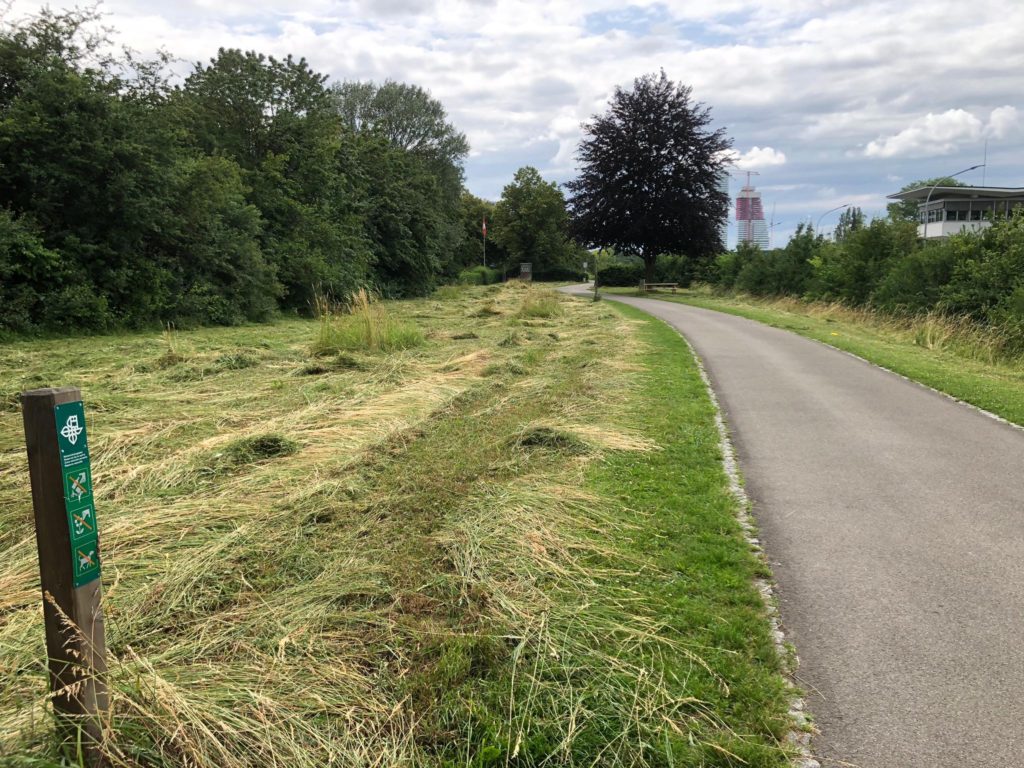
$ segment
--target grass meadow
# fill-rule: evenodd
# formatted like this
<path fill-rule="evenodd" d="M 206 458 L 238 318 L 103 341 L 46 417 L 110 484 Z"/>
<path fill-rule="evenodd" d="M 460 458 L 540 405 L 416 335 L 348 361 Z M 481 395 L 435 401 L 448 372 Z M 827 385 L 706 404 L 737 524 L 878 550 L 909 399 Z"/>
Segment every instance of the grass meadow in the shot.
<path fill-rule="evenodd" d="M 110 765 L 238 768 L 253 766 L 782 766 L 787 761 L 788 695 L 754 578 L 766 569 L 742 537 L 722 466 L 712 408 L 686 346 L 666 325 L 625 309 L 517 285 L 446 288 L 429 299 L 379 304 L 364 296 L 345 309 L 325 308 L 320 318 L 246 327 L 7 343 L 0 351 L 0 765 L 59 766 L 48 694 L 32 515 L 17 393 L 32 387 L 73 384 L 84 390 L 104 561 L 103 583 L 113 704 L 105 748 Z"/>

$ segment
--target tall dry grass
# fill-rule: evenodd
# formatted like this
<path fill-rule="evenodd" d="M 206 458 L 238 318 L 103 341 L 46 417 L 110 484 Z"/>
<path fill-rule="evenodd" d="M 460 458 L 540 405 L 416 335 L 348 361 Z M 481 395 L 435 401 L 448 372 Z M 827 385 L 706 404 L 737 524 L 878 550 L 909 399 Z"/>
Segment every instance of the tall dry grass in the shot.
<path fill-rule="evenodd" d="M 313 345 L 313 354 L 324 355 L 344 351 L 390 352 L 404 350 L 422 345 L 425 340 L 423 332 L 412 322 L 397 319 L 390 314 L 382 302 L 374 300 L 364 288 L 352 295 L 344 308 L 333 307 L 325 297 L 317 297 L 315 304 L 320 329 Z"/>
<path fill-rule="evenodd" d="M 866 307 L 855 307 L 839 302 L 808 301 L 794 297 L 761 297 L 740 293 L 727 294 L 743 303 L 826 321 L 839 321 L 872 329 L 897 341 L 911 343 L 930 350 L 944 351 L 963 358 L 993 364 L 1020 366 L 1024 363 L 1017 341 L 1010 332 L 998 326 L 982 324 L 969 316 L 931 311 L 913 314 L 899 314 Z M 718 295 L 708 287 L 702 286 L 695 289 L 697 293 L 712 296 Z"/>
<path fill-rule="evenodd" d="M 562 298 L 552 288 L 541 286 L 530 286 L 522 300 L 519 311 L 520 316 L 526 318 L 551 318 L 563 315 Z"/>

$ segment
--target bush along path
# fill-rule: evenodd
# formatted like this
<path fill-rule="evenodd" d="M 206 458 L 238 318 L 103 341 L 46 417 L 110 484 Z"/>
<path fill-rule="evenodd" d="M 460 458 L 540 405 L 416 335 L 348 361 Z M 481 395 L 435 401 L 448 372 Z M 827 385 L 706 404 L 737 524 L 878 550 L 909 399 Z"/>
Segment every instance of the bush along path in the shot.
<path fill-rule="evenodd" d="M 58 341 L 0 345 L 0 367 L 10 372 L 0 407 L 0 747 L 6 765 L 56 765 L 33 546 L 16 391 L 57 382 L 82 386 L 89 414 L 98 513 L 104 521 L 105 591 L 113 707 L 106 750 L 112 766 L 431 765 L 783 766 L 790 760 L 791 699 L 756 579 L 769 575 L 744 535 L 723 466 L 714 410 L 692 356 L 678 335 L 659 322 L 601 303 L 576 301 L 542 288 L 511 285 L 444 289 L 428 299 L 377 305 L 362 297 L 348 314 L 256 327 L 86 338 L 69 348 Z"/>

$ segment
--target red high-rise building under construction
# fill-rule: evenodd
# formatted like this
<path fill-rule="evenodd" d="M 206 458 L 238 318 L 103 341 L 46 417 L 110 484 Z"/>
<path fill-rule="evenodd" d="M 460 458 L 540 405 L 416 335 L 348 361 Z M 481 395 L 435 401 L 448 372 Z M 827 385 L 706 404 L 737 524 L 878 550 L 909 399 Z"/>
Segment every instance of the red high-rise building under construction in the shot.
<path fill-rule="evenodd" d="M 765 221 L 760 192 L 756 191 L 749 183 L 741 189 L 736 199 L 737 243 L 749 242 L 766 250 L 769 246 L 769 235 L 767 225 Z"/>

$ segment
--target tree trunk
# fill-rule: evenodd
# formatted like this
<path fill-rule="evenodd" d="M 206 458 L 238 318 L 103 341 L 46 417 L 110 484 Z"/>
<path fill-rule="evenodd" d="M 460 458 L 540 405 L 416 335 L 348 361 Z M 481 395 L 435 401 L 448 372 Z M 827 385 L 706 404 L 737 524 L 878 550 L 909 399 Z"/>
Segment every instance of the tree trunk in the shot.
<path fill-rule="evenodd" d="M 655 274 L 656 256 L 649 257 L 645 256 L 644 258 L 645 272 L 645 282 L 650 283 L 655 282 Z"/>

